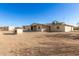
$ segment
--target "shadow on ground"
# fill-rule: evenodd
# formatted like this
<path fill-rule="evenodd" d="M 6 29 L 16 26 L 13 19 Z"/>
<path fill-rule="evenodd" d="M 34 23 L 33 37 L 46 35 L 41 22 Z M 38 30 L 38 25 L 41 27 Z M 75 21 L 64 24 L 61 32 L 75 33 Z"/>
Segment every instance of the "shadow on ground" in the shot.
<path fill-rule="evenodd" d="M 16 35 L 16 33 L 3 33 L 3 35 Z"/>

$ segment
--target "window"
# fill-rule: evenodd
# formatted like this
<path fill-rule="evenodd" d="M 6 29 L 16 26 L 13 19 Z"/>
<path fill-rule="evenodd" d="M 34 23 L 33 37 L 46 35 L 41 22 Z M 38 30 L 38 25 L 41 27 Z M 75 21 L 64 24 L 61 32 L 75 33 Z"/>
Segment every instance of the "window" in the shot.
<path fill-rule="evenodd" d="M 57 26 L 57 30 L 58 29 L 61 27 Z"/>

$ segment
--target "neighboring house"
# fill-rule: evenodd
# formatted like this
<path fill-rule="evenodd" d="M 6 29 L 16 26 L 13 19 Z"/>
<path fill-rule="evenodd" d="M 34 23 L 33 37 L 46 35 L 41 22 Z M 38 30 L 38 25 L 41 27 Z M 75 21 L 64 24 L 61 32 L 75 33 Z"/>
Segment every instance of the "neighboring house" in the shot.
<path fill-rule="evenodd" d="M 28 31 L 38 31 L 45 32 L 43 31 L 52 32 L 69 32 L 73 31 L 73 26 L 64 24 L 35 24 L 37 23 L 33 24 L 29 26 L 23 26 L 23 30 L 24 29 Z"/>
<path fill-rule="evenodd" d="M 55 32 L 69 32 L 73 31 L 73 26 L 64 24 L 52 24 L 54 25 L 50 25 L 50 31 Z"/>
<path fill-rule="evenodd" d="M 8 26 L 2 26 L 4 27 L 0 27 L 0 30 L 3 31 L 8 31 Z"/>

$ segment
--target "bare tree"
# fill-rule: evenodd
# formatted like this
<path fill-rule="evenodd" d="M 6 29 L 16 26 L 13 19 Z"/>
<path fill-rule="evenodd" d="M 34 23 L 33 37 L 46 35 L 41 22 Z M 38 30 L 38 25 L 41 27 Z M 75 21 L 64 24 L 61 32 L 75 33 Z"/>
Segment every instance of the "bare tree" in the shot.
<path fill-rule="evenodd" d="M 77 24 L 78 28 L 79 26 L 79 21 Z"/>

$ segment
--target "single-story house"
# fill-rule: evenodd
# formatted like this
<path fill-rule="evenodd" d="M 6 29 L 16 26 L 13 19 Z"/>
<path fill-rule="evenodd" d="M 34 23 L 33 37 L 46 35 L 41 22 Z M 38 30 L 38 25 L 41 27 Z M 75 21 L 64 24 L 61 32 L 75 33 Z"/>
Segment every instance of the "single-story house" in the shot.
<path fill-rule="evenodd" d="M 69 32 L 73 31 L 73 29 L 74 27 L 70 25 L 64 24 L 49 24 L 51 25 L 47 24 L 35 24 L 37 23 L 33 24 L 29 26 L 23 26 L 23 30 L 24 29 L 28 31 L 38 31 L 45 32 L 43 31 L 52 32 Z"/>
<path fill-rule="evenodd" d="M 3 31 L 8 31 L 8 26 L 2 26 L 4 27 L 0 27 L 0 30 Z"/>

